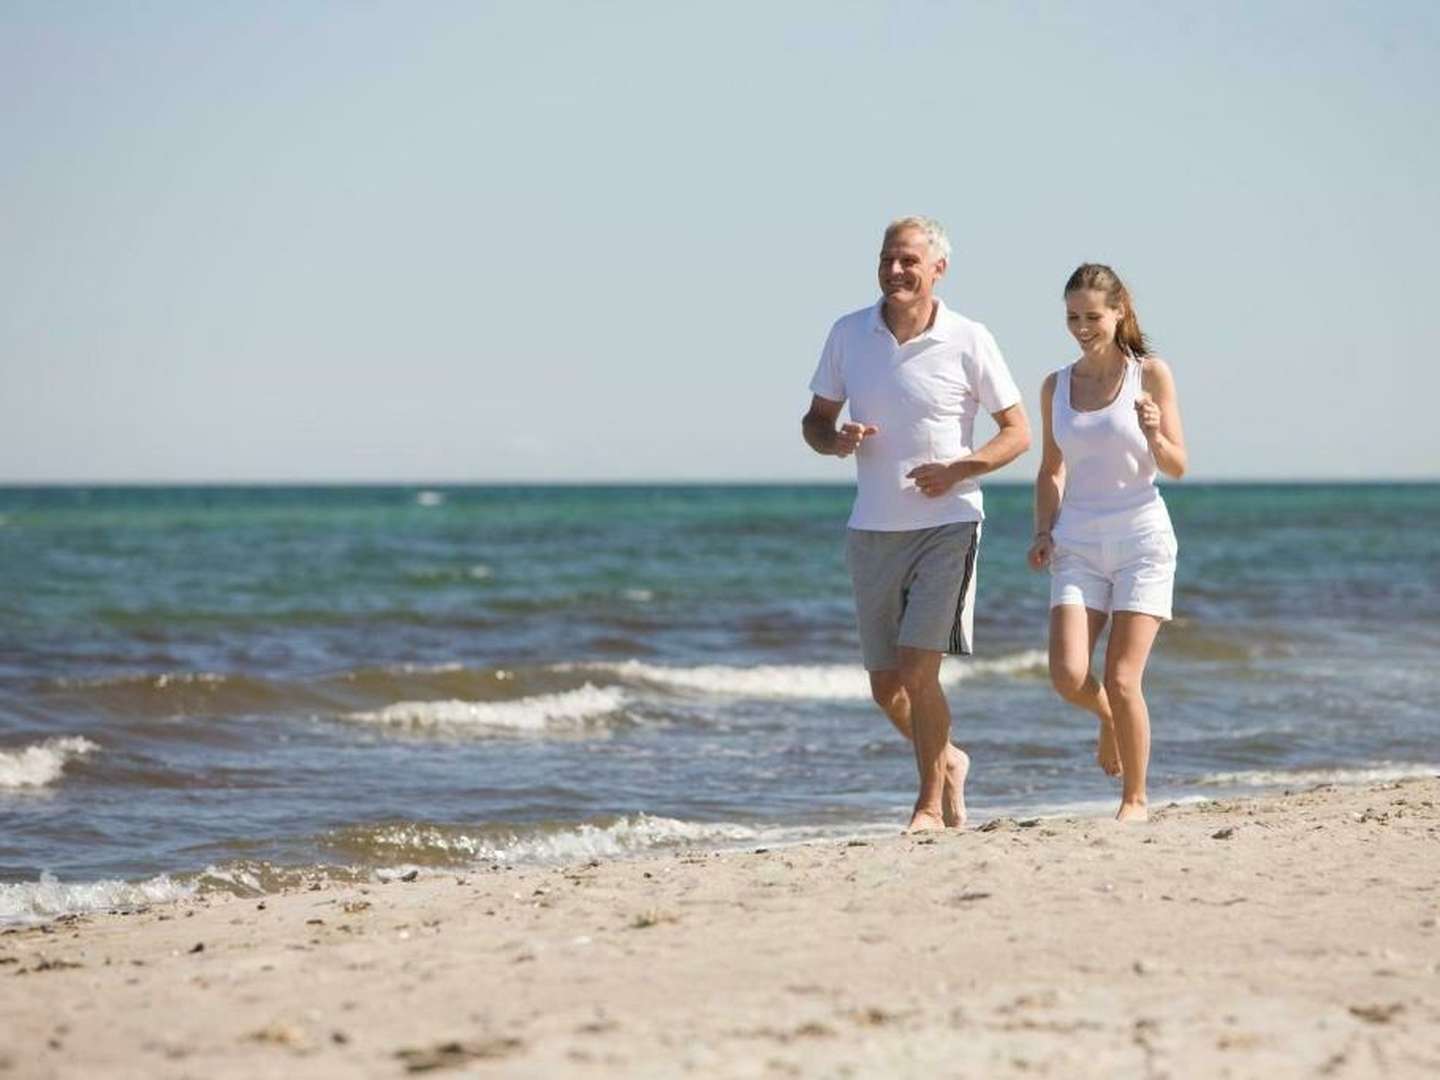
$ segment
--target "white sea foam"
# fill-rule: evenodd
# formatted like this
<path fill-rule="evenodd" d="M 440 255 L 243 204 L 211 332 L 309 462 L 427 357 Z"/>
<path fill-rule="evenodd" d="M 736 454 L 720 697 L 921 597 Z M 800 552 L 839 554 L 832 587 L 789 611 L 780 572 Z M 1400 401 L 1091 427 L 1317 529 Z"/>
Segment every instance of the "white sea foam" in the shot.
<path fill-rule="evenodd" d="M 449 661 L 426 664 L 416 663 L 402 663 L 385 666 L 382 670 L 389 674 L 407 675 L 416 674 L 444 674 L 462 671 L 466 668 L 463 663 L 456 661 Z"/>
<path fill-rule="evenodd" d="M 474 702 L 451 700 L 395 703 L 376 711 L 349 714 L 349 720 L 422 730 L 435 729 L 465 730 L 470 729 L 489 729 L 524 733 L 554 730 L 578 729 L 620 709 L 627 698 L 620 688 L 596 688 L 588 683 L 579 689 L 500 702 Z"/>
<path fill-rule="evenodd" d="M 756 842 L 763 832 L 753 827 L 730 823 L 698 823 L 640 814 L 603 826 L 584 823 L 564 831 L 529 835 L 517 834 L 507 839 L 477 838 L 457 849 L 479 861 L 514 863 L 563 862 L 622 856 L 667 846 L 708 846 Z"/>
<path fill-rule="evenodd" d="M 1256 787 L 1286 785 L 1347 784 L 1379 783 L 1409 778 L 1440 776 L 1440 764 L 1422 764 L 1383 762 L 1376 762 L 1356 767 L 1284 770 L 1249 770 L 1209 774 L 1198 778 L 1193 783 L 1204 786 L 1249 786 Z"/>
<path fill-rule="evenodd" d="M 368 843 L 381 848 L 393 848 L 396 857 L 453 857 L 457 864 L 466 861 L 513 864 L 561 863 L 626 856 L 668 847 L 719 848 L 760 843 L 778 846 L 816 839 L 894 833 L 896 826 L 889 822 L 876 826 L 753 826 L 727 822 L 699 823 L 641 813 L 604 825 L 585 823 L 555 831 L 516 831 L 507 836 L 478 835 L 426 825 L 404 824 L 381 829 L 369 836 Z"/>
<path fill-rule="evenodd" d="M 622 662 L 557 665 L 553 670 L 578 670 L 607 673 L 626 680 L 718 695 L 753 698 L 836 700 L 870 697 L 869 677 L 859 665 L 762 665 L 747 667 L 716 665 L 669 667 L 631 660 Z M 941 667 L 941 682 L 949 686 L 980 675 L 1016 675 L 1045 670 L 1048 656 L 1041 650 L 1029 650 L 991 660 L 946 660 Z"/>
<path fill-rule="evenodd" d="M 217 883 L 234 887 L 238 889 L 259 893 L 265 891 L 258 876 L 251 870 L 242 865 L 218 866 L 211 864 L 196 877 L 196 885 L 212 888 Z"/>
<path fill-rule="evenodd" d="M 60 779 L 67 762 L 96 751 L 97 745 L 79 735 L 52 738 L 14 751 L 0 751 L 0 789 L 43 788 Z"/>
<path fill-rule="evenodd" d="M 420 506 L 429 508 L 438 506 L 443 504 L 445 500 L 445 495 L 441 492 L 430 490 L 425 490 L 417 493 L 415 502 Z"/>
<path fill-rule="evenodd" d="M 195 886 L 176 882 L 164 875 L 139 883 L 111 880 L 77 883 L 62 883 L 50 873 L 42 873 L 38 882 L 0 884 L 0 924 L 33 924 L 45 922 L 60 916 L 117 910 L 129 910 L 156 904 L 171 903 L 194 894 Z"/>
<path fill-rule="evenodd" d="M 83 689 L 112 687 L 143 686 L 159 689 L 165 689 L 172 686 L 207 686 L 223 684 L 235 676 L 208 672 L 165 672 L 154 674 L 138 673 L 93 677 L 56 677 L 51 685 L 63 688 Z"/>

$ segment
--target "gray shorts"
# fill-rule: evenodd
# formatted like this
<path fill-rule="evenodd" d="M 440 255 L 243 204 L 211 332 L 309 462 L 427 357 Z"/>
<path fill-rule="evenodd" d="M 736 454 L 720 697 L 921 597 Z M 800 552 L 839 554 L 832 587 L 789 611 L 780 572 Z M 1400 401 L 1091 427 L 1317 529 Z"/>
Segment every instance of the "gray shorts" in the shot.
<path fill-rule="evenodd" d="M 892 670 L 898 666 L 897 646 L 964 655 L 973 652 L 973 611 L 980 524 L 967 522 L 909 531 L 848 530 L 846 560 L 852 577 L 864 664 L 868 671 Z"/>

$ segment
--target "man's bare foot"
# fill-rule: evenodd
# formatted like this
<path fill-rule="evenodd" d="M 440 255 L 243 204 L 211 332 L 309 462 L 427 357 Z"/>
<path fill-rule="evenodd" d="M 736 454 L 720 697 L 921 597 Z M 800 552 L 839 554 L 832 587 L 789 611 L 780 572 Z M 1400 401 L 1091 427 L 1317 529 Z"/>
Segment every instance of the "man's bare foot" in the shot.
<path fill-rule="evenodd" d="M 942 815 L 928 810 L 916 810 L 909 824 L 905 830 L 906 834 L 944 830 L 945 824 Z"/>
<path fill-rule="evenodd" d="M 943 799 L 943 821 L 946 828 L 964 828 L 967 822 L 967 813 L 964 794 L 964 788 L 970 764 L 969 756 L 963 751 L 951 745 L 948 751 Z"/>
<path fill-rule="evenodd" d="M 1142 823 L 1148 821 L 1148 805 L 1143 801 L 1123 801 L 1116 815 L 1116 820 L 1120 822 Z"/>
<path fill-rule="evenodd" d="M 1101 769 L 1109 776 L 1116 777 L 1122 775 L 1122 765 L 1113 724 L 1101 721 L 1098 734 L 1096 760 Z"/>

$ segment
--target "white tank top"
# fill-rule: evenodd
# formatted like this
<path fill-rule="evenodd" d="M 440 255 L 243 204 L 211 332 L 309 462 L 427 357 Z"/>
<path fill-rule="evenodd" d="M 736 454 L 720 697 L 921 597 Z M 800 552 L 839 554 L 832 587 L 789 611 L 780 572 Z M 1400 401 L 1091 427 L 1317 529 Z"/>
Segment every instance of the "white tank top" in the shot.
<path fill-rule="evenodd" d="M 1072 409 L 1070 393 L 1073 364 L 1057 371 L 1052 400 L 1052 432 L 1064 457 L 1065 483 L 1060 510 L 1052 531 L 1056 540 L 1087 541 L 1118 539 L 1157 529 L 1171 530 L 1168 512 L 1155 482 L 1157 468 L 1135 412 L 1135 400 L 1141 392 L 1141 361 L 1130 359 L 1116 398 L 1104 407 L 1086 412 Z"/>

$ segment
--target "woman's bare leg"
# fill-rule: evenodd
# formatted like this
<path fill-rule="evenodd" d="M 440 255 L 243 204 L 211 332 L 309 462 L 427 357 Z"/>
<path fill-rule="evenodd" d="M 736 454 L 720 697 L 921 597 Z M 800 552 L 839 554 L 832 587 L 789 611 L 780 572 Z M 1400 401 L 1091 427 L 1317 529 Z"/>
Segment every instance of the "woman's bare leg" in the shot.
<path fill-rule="evenodd" d="M 1107 775 L 1116 776 L 1122 773 L 1122 763 L 1116 739 L 1112 712 L 1105 688 L 1091 672 L 1091 660 L 1098 639 L 1107 621 L 1107 613 L 1066 603 L 1051 609 L 1049 648 L 1049 663 L 1052 686 L 1065 700 L 1095 714 L 1099 721 L 1096 761 Z"/>
<path fill-rule="evenodd" d="M 1148 819 L 1146 784 L 1150 745 L 1150 728 L 1148 712 L 1142 689 L 1145 667 L 1162 620 L 1154 616 L 1133 612 L 1116 612 L 1106 651 L 1104 689 L 1114 716 L 1114 728 L 1123 767 L 1122 801 L 1116 816 L 1119 821 L 1143 821 Z"/>

